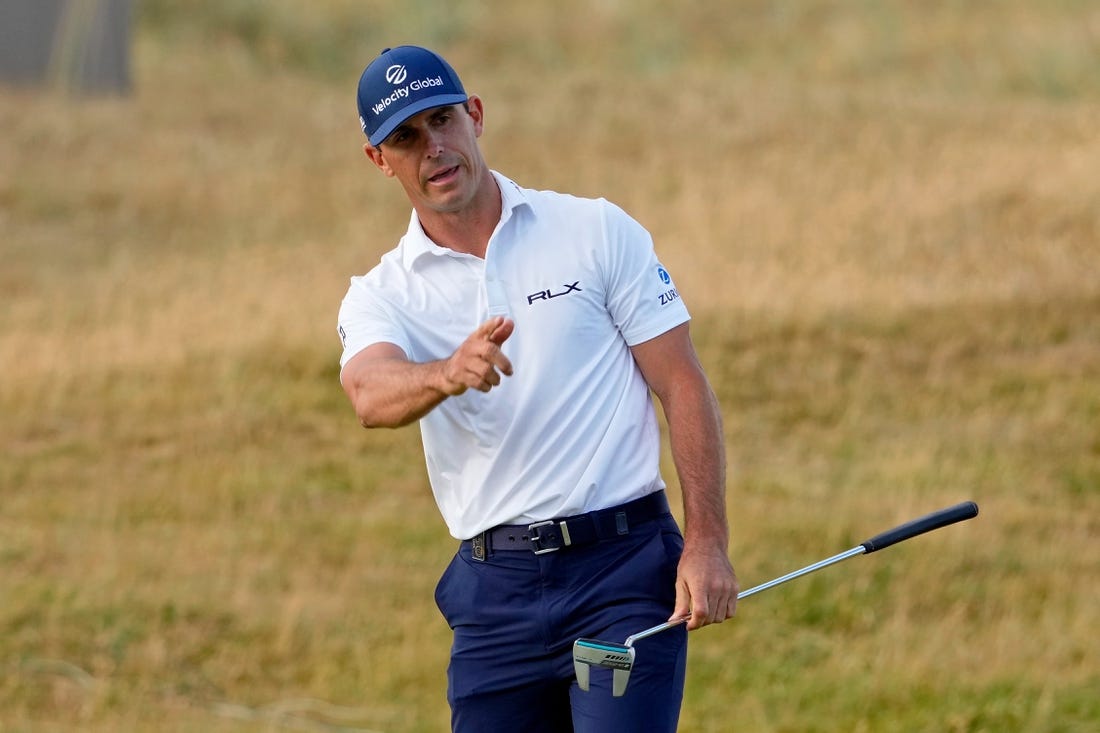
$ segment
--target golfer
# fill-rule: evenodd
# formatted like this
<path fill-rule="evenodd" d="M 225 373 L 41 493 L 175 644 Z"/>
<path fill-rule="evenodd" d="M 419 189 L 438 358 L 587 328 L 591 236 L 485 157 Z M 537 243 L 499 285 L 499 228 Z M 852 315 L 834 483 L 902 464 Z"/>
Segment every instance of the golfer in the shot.
<path fill-rule="evenodd" d="M 460 548 L 438 582 L 435 601 L 453 631 L 447 690 L 454 732 L 675 731 L 683 693 L 688 630 L 729 619 L 735 611 L 737 583 L 728 555 L 724 447 L 719 408 L 690 340 L 687 310 L 646 229 L 611 202 L 524 188 L 488 167 L 478 143 L 487 123 L 485 103 L 467 92 L 450 64 L 429 49 L 404 46 L 385 50 L 363 72 L 358 87 L 358 108 L 370 162 L 401 185 L 412 207 L 408 231 L 368 274 L 353 278 L 339 310 L 338 331 L 343 343 L 340 380 L 364 428 L 393 427 L 419 422 L 430 484 L 440 512 Z M 688 614 L 689 623 L 642 641 L 626 695 L 612 697 L 610 672 L 592 671 L 592 691 L 580 692 L 573 675 L 572 644 L 579 637 L 622 639 L 637 631 Z M 684 534 L 670 513 L 659 468 L 660 434 L 651 392 L 661 401 L 683 500 Z"/>

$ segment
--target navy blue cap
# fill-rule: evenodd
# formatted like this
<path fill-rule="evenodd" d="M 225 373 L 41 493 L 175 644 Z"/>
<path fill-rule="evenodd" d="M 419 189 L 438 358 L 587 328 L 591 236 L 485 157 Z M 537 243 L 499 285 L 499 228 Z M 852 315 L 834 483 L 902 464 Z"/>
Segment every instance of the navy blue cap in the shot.
<path fill-rule="evenodd" d="M 357 102 L 362 129 L 373 146 L 378 146 L 401 124 L 415 114 L 435 107 L 465 103 L 468 97 L 459 78 L 453 69 L 441 56 L 425 48 L 408 45 L 384 49 L 378 57 L 368 65 L 362 74 L 358 85 Z"/>

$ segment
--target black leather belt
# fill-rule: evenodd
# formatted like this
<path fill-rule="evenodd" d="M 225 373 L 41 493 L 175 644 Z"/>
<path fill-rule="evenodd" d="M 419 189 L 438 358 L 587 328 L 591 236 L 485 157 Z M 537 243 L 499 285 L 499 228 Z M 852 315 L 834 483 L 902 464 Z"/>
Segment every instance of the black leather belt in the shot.
<path fill-rule="evenodd" d="M 491 551 L 525 551 L 541 554 L 593 544 L 602 540 L 616 538 L 629 534 L 631 527 L 670 513 L 669 505 L 664 491 L 657 491 L 646 496 L 618 506 L 569 517 L 548 520 L 527 525 L 501 525 L 485 531 L 463 542 L 469 545 L 473 559 L 484 561 Z"/>

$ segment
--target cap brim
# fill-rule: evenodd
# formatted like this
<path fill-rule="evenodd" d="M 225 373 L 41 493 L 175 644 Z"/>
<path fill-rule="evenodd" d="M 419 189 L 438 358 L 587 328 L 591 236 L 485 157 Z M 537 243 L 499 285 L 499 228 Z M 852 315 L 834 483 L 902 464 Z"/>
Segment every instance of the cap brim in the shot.
<path fill-rule="evenodd" d="M 413 116 L 428 109 L 464 103 L 468 100 L 468 96 L 464 94 L 445 94 L 425 98 L 410 104 L 403 108 L 388 119 L 368 138 L 371 145 L 377 147 L 400 125 Z"/>

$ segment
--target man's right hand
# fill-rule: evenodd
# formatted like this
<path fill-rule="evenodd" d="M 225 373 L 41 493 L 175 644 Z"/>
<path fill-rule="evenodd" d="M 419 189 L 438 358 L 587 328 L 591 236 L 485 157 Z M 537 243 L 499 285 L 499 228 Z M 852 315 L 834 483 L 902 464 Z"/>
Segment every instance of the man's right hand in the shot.
<path fill-rule="evenodd" d="M 512 376 L 513 370 L 511 362 L 502 352 L 501 347 L 514 331 L 514 321 L 497 315 L 482 323 L 459 347 L 446 362 L 444 368 L 444 377 L 448 385 L 446 392 L 452 396 L 461 394 L 471 387 L 485 393 L 501 383 L 501 375 Z"/>

